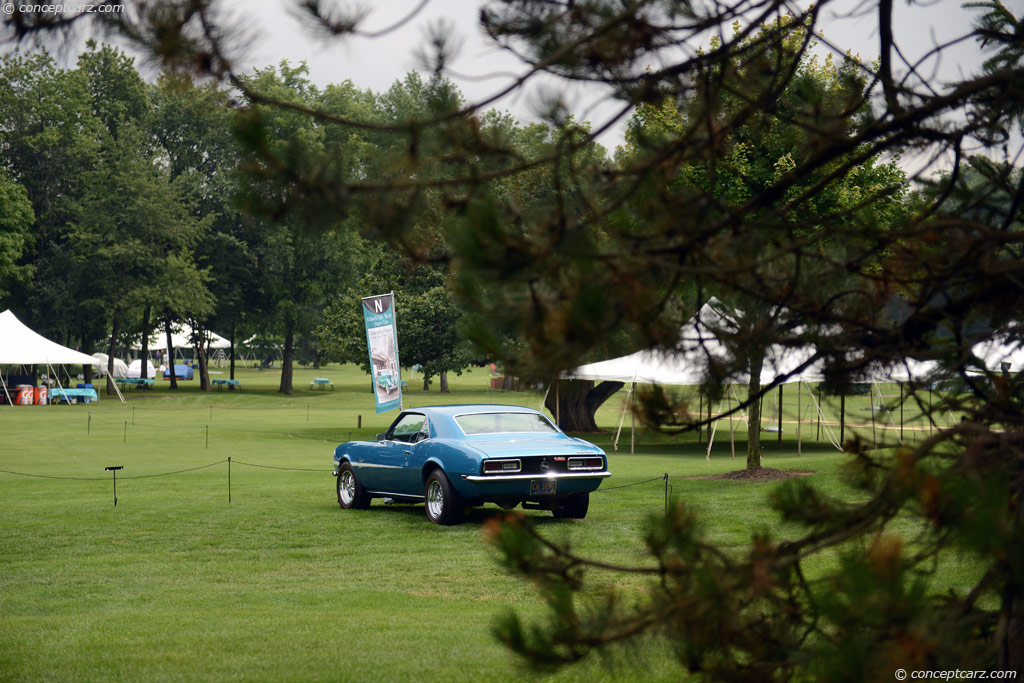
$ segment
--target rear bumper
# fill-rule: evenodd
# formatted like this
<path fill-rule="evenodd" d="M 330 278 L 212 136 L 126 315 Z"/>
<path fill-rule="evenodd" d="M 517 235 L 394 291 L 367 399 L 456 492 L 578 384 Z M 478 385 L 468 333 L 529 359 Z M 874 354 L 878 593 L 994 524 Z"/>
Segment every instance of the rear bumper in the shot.
<path fill-rule="evenodd" d="M 604 471 L 594 472 L 583 472 L 552 473 L 540 475 L 536 474 L 492 475 L 461 475 L 462 480 L 473 482 L 509 482 L 526 481 L 540 479 L 553 479 L 557 480 L 578 479 L 602 479 L 611 476 L 610 471 Z"/>

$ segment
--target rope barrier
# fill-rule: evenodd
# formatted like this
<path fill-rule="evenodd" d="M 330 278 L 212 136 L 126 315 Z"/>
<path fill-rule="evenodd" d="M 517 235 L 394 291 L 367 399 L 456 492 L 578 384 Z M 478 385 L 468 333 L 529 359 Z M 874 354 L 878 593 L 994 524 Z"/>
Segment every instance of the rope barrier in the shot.
<path fill-rule="evenodd" d="M 230 460 L 234 464 L 243 465 L 251 467 L 270 469 L 292 471 L 321 472 L 331 472 L 334 470 L 326 469 L 328 470 L 321 469 L 295 468 L 253 464 L 235 460 Z"/>
<path fill-rule="evenodd" d="M 87 481 L 108 481 L 106 477 L 95 478 L 77 477 L 67 477 L 47 475 L 24 473 L 5 470 L 0 470 L 0 472 L 18 476 L 53 479 L 60 480 Z"/>
<path fill-rule="evenodd" d="M 53 479 L 60 480 L 83 481 L 108 481 L 107 477 L 73 477 L 35 474 L 4 470 L 0 470 L 0 472 L 18 476 Z M 122 475 L 122 479 L 137 479 L 167 476 L 203 469 L 227 462 L 227 458 L 215 462 L 200 466 L 162 473 L 131 476 L 126 476 Z"/>
<path fill-rule="evenodd" d="M 226 459 L 205 465 L 165 473 L 133 476 L 126 476 L 122 475 L 122 479 L 136 479 L 149 478 L 172 475 L 187 472 L 208 468 L 216 465 L 223 464 L 229 460 Z"/>
<path fill-rule="evenodd" d="M 639 482 L 609 487 L 603 487 L 594 491 L 594 493 L 598 493 L 616 489 L 640 485 L 658 481 L 663 481 L 667 480 L 667 474 L 662 476 Z"/>

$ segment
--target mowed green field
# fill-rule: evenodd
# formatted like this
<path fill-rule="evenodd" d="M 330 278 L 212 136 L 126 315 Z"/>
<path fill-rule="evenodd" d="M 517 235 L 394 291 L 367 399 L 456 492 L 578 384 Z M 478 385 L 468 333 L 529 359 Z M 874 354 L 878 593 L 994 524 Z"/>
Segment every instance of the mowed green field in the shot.
<path fill-rule="evenodd" d="M 396 414 L 375 415 L 368 377 L 352 366 L 296 371 L 294 396 L 277 395 L 278 371 L 238 370 L 243 391 L 200 393 L 192 381 L 171 393 L 161 381 L 152 392 L 126 392 L 127 406 L 106 396 L 96 405 L 0 408 L 0 680 L 268 680 L 295 681 L 532 680 L 537 678 L 495 640 L 490 627 L 508 609 L 542 620 L 544 611 L 531 584 L 502 570 L 484 535 L 484 522 L 502 511 L 492 505 L 470 511 L 464 524 L 446 529 L 428 523 L 421 506 L 387 505 L 376 499 L 369 511 L 344 511 L 337 506 L 330 456 L 337 443 L 382 432 Z M 629 455 L 629 416 L 618 452 L 609 443 L 621 417 L 622 397 L 617 394 L 598 415 L 605 432 L 591 438 L 608 450 L 612 475 L 593 496 L 586 520 L 556 520 L 542 510 L 525 513 L 551 538 L 570 541 L 578 552 L 616 563 L 644 562 L 639 537 L 647 518 L 665 508 L 665 473 L 674 494 L 702 512 L 709 536 L 729 546 L 742 546 L 754 531 L 770 526 L 783 534 L 766 502 L 773 485 L 689 478 L 742 468 L 745 443 L 737 441 L 737 460 L 731 460 L 727 422 L 719 428 L 710 462 L 692 434 L 671 439 L 639 433 L 636 455 Z M 843 458 L 809 421 L 803 425 L 803 455 L 797 456 L 793 425 L 786 426 L 782 452 L 775 450 L 774 434 L 766 434 L 765 466 L 814 472 L 810 479 L 832 495 L 851 497 L 839 475 Z M 597 660 L 542 678 L 546 680 L 678 680 L 683 676 L 661 643 L 625 654 L 612 670 Z M 417 377 L 410 378 L 406 406 L 446 403 L 514 403 L 539 408 L 540 394 L 489 392 L 487 374 L 479 370 L 452 379 L 452 395 L 421 391 Z M 968 557 L 945 566 L 941 583 L 960 588 L 977 574 Z M 850 422 L 869 423 L 866 397 L 849 402 Z M 331 377 L 335 391 L 309 391 L 313 376 Z M 108 466 L 119 466 L 116 508 Z M 594 589 L 619 577 L 593 574 Z M 783 419 L 796 418 L 795 402 Z M 787 405 L 797 392 L 786 390 Z"/>

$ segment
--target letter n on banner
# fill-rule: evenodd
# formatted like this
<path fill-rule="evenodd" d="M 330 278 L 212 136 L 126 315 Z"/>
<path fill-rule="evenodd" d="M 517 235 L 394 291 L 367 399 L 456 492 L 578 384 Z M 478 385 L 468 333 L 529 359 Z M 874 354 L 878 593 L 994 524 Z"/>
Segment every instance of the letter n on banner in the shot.
<path fill-rule="evenodd" d="M 394 304 L 394 292 L 388 294 L 363 298 L 362 301 L 377 414 L 402 407 L 401 383 Z"/>

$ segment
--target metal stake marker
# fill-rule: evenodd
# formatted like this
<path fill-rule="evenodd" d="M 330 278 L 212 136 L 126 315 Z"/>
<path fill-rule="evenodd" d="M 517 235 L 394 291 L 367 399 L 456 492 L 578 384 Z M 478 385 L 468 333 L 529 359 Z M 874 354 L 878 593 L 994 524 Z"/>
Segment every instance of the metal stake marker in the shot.
<path fill-rule="evenodd" d="M 227 459 L 228 465 L 228 483 L 229 505 L 231 502 L 231 458 L 230 455 Z"/>
<path fill-rule="evenodd" d="M 124 428 L 123 443 L 126 443 L 126 439 L 127 429 L 128 422 L 126 420 L 124 423 Z"/>
<path fill-rule="evenodd" d="M 113 480 L 114 502 L 114 506 L 117 507 L 116 481 L 116 471 L 123 469 L 123 466 L 109 466 L 105 467 L 105 471 L 109 471 L 112 472 Z"/>
<path fill-rule="evenodd" d="M 91 434 L 91 412 L 88 413 L 87 431 L 87 435 Z"/>
<path fill-rule="evenodd" d="M 206 449 L 208 449 L 209 441 L 209 425 L 206 425 Z"/>

